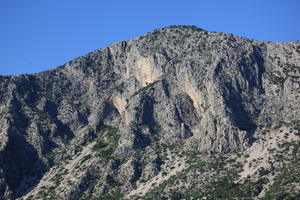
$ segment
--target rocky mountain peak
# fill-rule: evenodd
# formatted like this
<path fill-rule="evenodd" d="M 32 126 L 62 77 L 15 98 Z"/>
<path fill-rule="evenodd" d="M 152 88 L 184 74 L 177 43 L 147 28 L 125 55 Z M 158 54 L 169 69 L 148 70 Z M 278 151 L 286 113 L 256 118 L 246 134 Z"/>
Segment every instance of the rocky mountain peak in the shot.
<path fill-rule="evenodd" d="M 270 195 L 271 187 L 285 164 L 294 166 L 297 162 L 299 135 L 300 42 L 277 43 L 256 41 L 223 33 L 209 32 L 193 26 L 172 26 L 160 29 L 128 41 L 121 41 L 71 61 L 55 69 L 31 75 L 7 76 L 0 76 L 0 199 L 52 199 L 129 199 L 141 197 L 147 199 L 197 197 L 219 198 L 217 191 L 203 185 L 204 183 L 217 188 L 224 181 L 240 192 L 230 194 L 250 198 L 256 198 Z M 289 161 L 276 161 L 277 145 L 287 144 L 296 153 L 291 153 Z M 263 179 L 256 177 L 254 173 L 261 173 L 261 168 L 256 168 L 249 164 L 254 160 L 263 157 L 259 153 L 265 153 L 271 164 L 263 159 L 259 165 L 265 170 L 273 170 L 274 174 L 263 174 Z M 247 184 L 259 184 L 260 189 L 245 191 L 245 177 Z M 193 175 L 204 173 L 207 180 Z M 255 152 L 255 146 L 262 148 L 261 152 Z M 230 198 L 242 198 L 239 196 L 224 196 Z M 268 152 L 270 145 L 276 150 Z M 179 181 L 177 185 L 172 184 L 175 179 Z M 182 192 L 176 193 L 179 187 Z"/>

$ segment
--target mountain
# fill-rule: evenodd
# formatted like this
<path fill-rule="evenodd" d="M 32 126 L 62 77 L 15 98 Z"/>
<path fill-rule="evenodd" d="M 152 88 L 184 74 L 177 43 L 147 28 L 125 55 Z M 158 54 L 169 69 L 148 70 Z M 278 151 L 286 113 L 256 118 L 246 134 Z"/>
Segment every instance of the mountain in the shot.
<path fill-rule="evenodd" d="M 193 26 L 169 26 L 128 41 L 121 41 L 71 61 L 55 69 L 31 75 L 0 76 L 0 199 L 151 199 L 300 199 L 300 193 L 300 68 L 300 42 L 264 42 L 251 40 L 223 33 L 209 32 Z"/>

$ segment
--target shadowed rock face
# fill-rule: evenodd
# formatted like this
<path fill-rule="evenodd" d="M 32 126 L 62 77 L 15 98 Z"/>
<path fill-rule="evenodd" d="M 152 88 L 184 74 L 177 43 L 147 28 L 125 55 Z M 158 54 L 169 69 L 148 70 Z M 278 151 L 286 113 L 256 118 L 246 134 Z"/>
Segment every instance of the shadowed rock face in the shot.
<path fill-rule="evenodd" d="M 196 150 L 201 153 L 219 153 L 241 151 L 249 147 L 256 139 L 255 134 L 258 127 L 263 127 L 279 121 L 288 123 L 299 119 L 300 63 L 300 42 L 278 43 L 253 41 L 228 34 L 208 32 L 194 27 L 173 26 L 158 30 L 128 41 L 122 41 L 69 62 L 53 70 L 31 75 L 10 76 L 0 77 L 0 199 L 12 199 L 20 197 L 29 197 L 42 198 L 40 182 L 48 183 L 44 173 L 60 174 L 55 168 L 66 161 L 75 162 L 76 157 L 88 160 L 82 174 L 69 179 L 72 184 L 60 193 L 55 193 L 54 196 L 66 199 L 78 199 L 84 197 L 91 186 L 92 195 L 96 197 L 112 190 L 112 185 L 119 183 L 120 191 L 125 193 L 134 187 L 134 183 L 142 177 L 150 177 L 158 174 L 163 164 L 158 153 L 150 150 L 162 145 L 167 148 L 180 142 L 186 150 Z M 144 167 L 138 152 L 143 152 L 149 164 Z M 99 147 L 89 148 L 96 142 Z M 103 147 L 98 143 L 103 139 Z M 90 153 L 84 154 L 86 148 Z M 64 181 L 66 173 L 62 175 Z M 55 187 L 62 187 L 57 183 Z M 98 148 L 99 152 L 92 150 Z M 70 167 L 69 172 L 74 169 Z"/>

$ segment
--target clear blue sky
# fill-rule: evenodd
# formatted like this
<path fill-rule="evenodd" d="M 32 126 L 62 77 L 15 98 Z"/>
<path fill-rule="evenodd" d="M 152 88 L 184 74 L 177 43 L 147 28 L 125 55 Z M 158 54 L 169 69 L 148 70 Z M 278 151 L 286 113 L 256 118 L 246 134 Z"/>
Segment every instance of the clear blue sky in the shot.
<path fill-rule="evenodd" d="M 300 0 L 0 0 L 0 74 L 2 75 L 38 72 L 56 67 L 68 61 L 97 49 L 104 47 L 118 40 L 127 40 L 139 36 L 155 29 L 171 25 L 194 25 L 210 31 L 226 32 L 254 39 L 268 41 L 291 41 L 300 40 Z"/>

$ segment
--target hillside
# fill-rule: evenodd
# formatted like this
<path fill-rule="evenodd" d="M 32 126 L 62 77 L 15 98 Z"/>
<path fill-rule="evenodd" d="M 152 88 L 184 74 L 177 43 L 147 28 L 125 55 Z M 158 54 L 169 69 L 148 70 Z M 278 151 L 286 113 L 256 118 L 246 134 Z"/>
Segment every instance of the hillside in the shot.
<path fill-rule="evenodd" d="M 264 199 L 300 199 L 300 96 L 300 42 L 279 43 L 255 41 L 223 33 L 209 32 L 193 26 L 172 26 L 156 30 L 141 37 L 126 41 L 121 41 L 71 61 L 55 69 L 31 75 L 0 76 L 0 199 L 143 199 Z"/>

